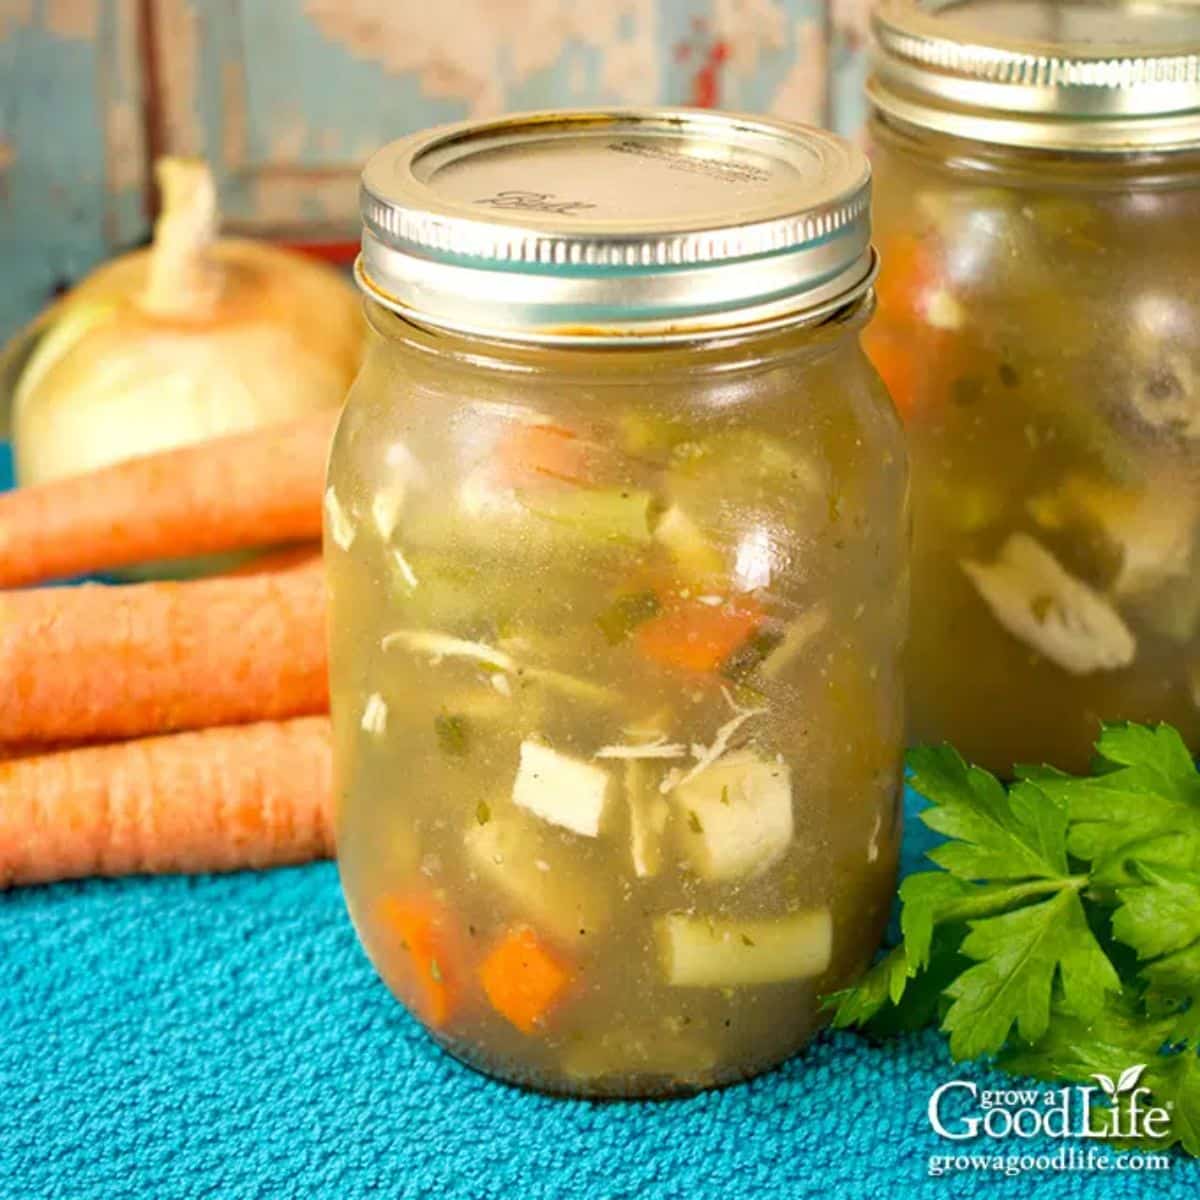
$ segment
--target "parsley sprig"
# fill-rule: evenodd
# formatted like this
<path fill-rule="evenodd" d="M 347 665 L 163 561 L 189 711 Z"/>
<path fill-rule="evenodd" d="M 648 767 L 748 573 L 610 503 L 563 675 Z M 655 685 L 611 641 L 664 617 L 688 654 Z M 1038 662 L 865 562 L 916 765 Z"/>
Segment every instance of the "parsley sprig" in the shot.
<path fill-rule="evenodd" d="M 862 1026 L 881 1035 L 938 1021 L 956 1059 L 990 1057 L 1007 1070 L 1044 1079 L 1089 1082 L 1098 1072 L 1114 1077 L 1133 1064 L 1147 1063 L 1142 1082 L 1172 1114 L 1173 1140 L 1200 1156 L 1200 774 L 1179 734 L 1167 725 L 1116 724 L 1103 728 L 1091 776 L 1077 778 L 1047 767 L 1021 768 L 1009 788 L 947 747 L 916 749 L 908 755 L 912 786 L 930 802 L 920 819 L 946 839 L 928 854 L 939 869 L 910 875 L 900 887 L 902 940 L 854 987 L 831 997 L 835 1026 Z"/>

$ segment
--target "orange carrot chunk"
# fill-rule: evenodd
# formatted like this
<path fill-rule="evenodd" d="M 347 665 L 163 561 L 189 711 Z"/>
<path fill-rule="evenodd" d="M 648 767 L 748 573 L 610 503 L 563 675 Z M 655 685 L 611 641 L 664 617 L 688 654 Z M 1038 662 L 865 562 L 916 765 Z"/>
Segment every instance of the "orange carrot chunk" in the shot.
<path fill-rule="evenodd" d="M 324 579 L 318 562 L 280 574 L 169 583 L 29 590 L 0 595 L 0 742 L 62 742 L 110 739 L 320 713 L 328 710 Z"/>
<path fill-rule="evenodd" d="M 334 849 L 329 722 L 324 716 L 201 731 L 0 762 L 0 888 L 89 876 L 227 871 L 299 863 L 330 856 Z"/>
<path fill-rule="evenodd" d="M 540 940 L 531 928 L 522 927 L 508 931 L 489 953 L 479 969 L 479 976 L 484 991 L 493 1008 L 521 1032 L 532 1033 L 541 1025 L 558 1002 L 571 980 L 570 971 Z"/>
<path fill-rule="evenodd" d="M 575 483 L 585 482 L 588 477 L 589 444 L 571 429 L 550 424 L 517 422 L 513 424 L 500 439 L 497 449 L 500 480 L 509 486 L 520 487 L 553 480 Z"/>
<path fill-rule="evenodd" d="M 422 893 L 406 896 L 385 896 L 379 903 L 379 921 L 398 942 L 405 955 L 408 969 L 398 984 L 404 1003 L 427 1025 L 433 1028 L 443 1028 L 460 1008 L 463 994 L 465 952 L 461 934 L 454 919 L 447 909 L 432 895 Z"/>
<path fill-rule="evenodd" d="M 636 636 L 641 655 L 659 665 L 701 673 L 716 672 L 733 651 L 745 642 L 764 619 L 761 607 L 753 597 L 745 596 L 711 605 L 695 598 L 664 604 L 664 610 L 658 617 L 639 625 Z"/>
<path fill-rule="evenodd" d="M 324 412 L 301 420 L 133 459 L 93 472 L 25 488 L 0 496 L 0 587 L 14 587 L 140 563 L 320 537 L 325 465 L 338 413 Z"/>
<path fill-rule="evenodd" d="M 880 274 L 875 288 L 878 301 L 887 321 L 922 319 L 927 296 L 937 284 L 938 274 L 936 262 L 927 243 L 915 235 L 905 232 L 889 239 L 880 248 Z"/>
<path fill-rule="evenodd" d="M 907 421 L 918 407 L 920 380 L 917 339 L 914 334 L 901 334 L 875 323 L 866 330 L 862 338 L 863 348 L 885 385 L 901 418 Z"/>

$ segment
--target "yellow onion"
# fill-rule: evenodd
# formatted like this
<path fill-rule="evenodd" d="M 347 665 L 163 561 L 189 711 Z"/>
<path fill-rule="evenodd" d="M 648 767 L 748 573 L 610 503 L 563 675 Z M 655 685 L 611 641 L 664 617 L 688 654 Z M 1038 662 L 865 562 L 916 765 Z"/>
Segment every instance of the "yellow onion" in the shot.
<path fill-rule="evenodd" d="M 354 289 L 333 269 L 302 255 L 252 240 L 217 237 L 216 197 L 211 174 L 202 162 L 167 158 L 156 165 L 163 203 L 151 248 L 120 257 L 96 270 L 38 321 L 27 336 L 12 394 L 11 419 L 18 481 L 27 484 L 84 472 L 119 460 L 299 416 L 341 403 L 358 365 L 364 329 Z"/>

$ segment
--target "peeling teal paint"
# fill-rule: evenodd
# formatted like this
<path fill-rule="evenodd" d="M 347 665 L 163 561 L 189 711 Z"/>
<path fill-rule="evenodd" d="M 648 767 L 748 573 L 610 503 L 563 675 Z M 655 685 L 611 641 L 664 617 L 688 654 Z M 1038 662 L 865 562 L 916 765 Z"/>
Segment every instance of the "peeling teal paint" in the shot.
<path fill-rule="evenodd" d="M 0 339 L 8 335 L 43 307 L 56 288 L 70 282 L 115 248 L 109 225 L 104 132 L 98 97 L 100 42 L 55 37 L 43 28 L 44 4 L 33 5 L 33 23 L 16 27 L 0 45 L 0 141 L 8 146 L 12 161 L 0 176 L 0 271 L 4 285 L 0 293 Z M 115 230 L 118 238 L 136 241 L 143 227 L 124 210 Z"/>
<path fill-rule="evenodd" d="M 167 147 L 207 156 L 215 167 L 225 217 L 241 227 L 298 231 L 319 226 L 353 236 L 353 176 L 368 149 L 409 131 L 470 115 L 471 97 L 431 93 L 454 90 L 435 70 L 396 72 L 384 65 L 388 44 L 362 46 L 363 34 L 346 35 L 339 23 L 356 13 L 369 28 L 373 12 L 394 20 L 411 10 L 414 21 L 437 21 L 437 5 L 411 0 L 370 7 L 370 0 L 342 0 L 323 25 L 311 11 L 311 0 L 154 0 L 165 44 L 158 57 L 159 85 L 185 108 L 173 136 L 197 143 Z M 145 240 L 149 202 L 144 170 L 114 172 L 105 105 L 128 103 L 141 118 L 140 76 L 127 65 L 140 62 L 136 28 L 117 14 L 133 0 L 100 0 L 96 39 L 60 38 L 45 31 L 47 0 L 32 0 L 32 21 L 0 33 L 0 142 L 11 144 L 14 159 L 0 177 L 0 340 L 43 307 L 57 285 L 71 283 L 104 256 Z M 517 70 L 510 55 L 497 48 L 489 79 L 489 102 L 511 110 L 563 105 L 627 103 L 647 86 L 636 57 L 626 64 L 622 83 L 613 85 L 607 70 L 620 60 L 605 57 L 637 45 L 658 102 L 687 103 L 700 98 L 748 112 L 805 106 L 804 115 L 852 133 L 862 120 L 862 54 L 840 36 L 825 50 L 831 22 L 829 0 L 654 0 L 615 17 L 598 47 L 589 25 L 586 36 L 567 34 L 555 60 L 541 70 Z M 180 9 L 198 18 L 195 63 L 178 35 Z M 759 18 L 773 21 L 779 45 L 762 45 Z M 735 50 L 750 44 L 751 69 Z M 196 94 L 181 94 L 190 73 Z"/>

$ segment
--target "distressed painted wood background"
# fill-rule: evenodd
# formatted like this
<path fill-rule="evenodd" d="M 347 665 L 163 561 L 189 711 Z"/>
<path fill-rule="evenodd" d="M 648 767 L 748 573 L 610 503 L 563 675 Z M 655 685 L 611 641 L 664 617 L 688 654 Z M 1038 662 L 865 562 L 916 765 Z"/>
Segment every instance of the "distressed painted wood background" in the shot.
<path fill-rule="evenodd" d="M 291 239 L 354 238 L 356 180 L 362 159 L 383 141 L 431 124 L 508 110 L 596 103 L 686 103 L 774 113 L 854 132 L 862 118 L 863 31 L 867 0 L 0 0 L 0 341 L 14 331 L 54 294 L 107 254 L 136 245 L 147 237 L 155 205 L 148 164 L 163 151 L 205 155 L 216 167 L 227 227 Z"/>

